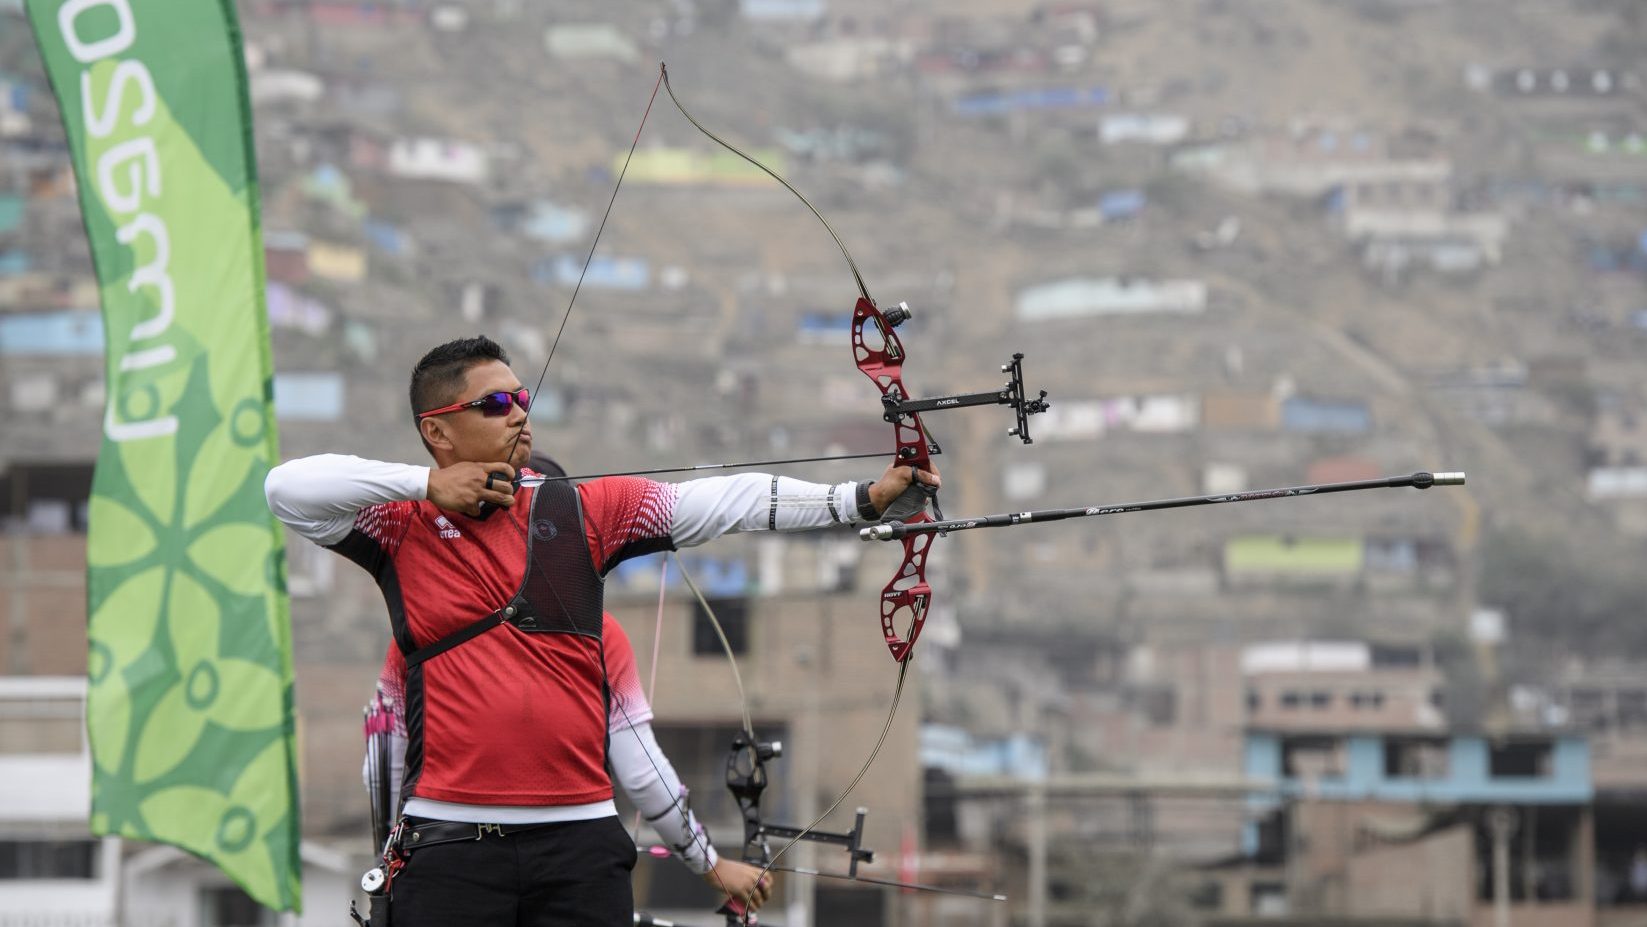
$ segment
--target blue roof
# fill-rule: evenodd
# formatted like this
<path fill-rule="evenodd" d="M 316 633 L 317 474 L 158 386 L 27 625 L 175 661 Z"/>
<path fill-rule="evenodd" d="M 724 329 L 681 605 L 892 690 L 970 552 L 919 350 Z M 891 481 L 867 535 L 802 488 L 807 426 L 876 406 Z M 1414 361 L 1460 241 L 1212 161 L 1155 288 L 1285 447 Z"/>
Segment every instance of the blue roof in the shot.
<path fill-rule="evenodd" d="M 1111 219 L 1131 217 L 1141 212 L 1146 205 L 1147 199 L 1144 191 L 1137 189 L 1124 189 L 1103 193 L 1099 201 L 1099 209 L 1104 218 Z"/>
<path fill-rule="evenodd" d="M 1015 111 L 1071 109 L 1104 105 L 1109 102 L 1110 95 L 1106 87 L 1057 87 L 975 93 L 958 98 L 952 104 L 953 111 L 962 116 L 979 116 L 1000 115 Z"/>
<path fill-rule="evenodd" d="M 583 259 L 570 255 L 561 255 L 541 262 L 533 269 L 533 277 L 540 282 L 568 287 L 577 287 L 581 274 L 583 287 L 595 289 L 643 290 L 650 286 L 650 264 L 645 258 L 596 256 L 588 265 L 584 275 Z"/>
<path fill-rule="evenodd" d="M 100 311 L 87 309 L 0 315 L 0 355 L 99 356 L 104 350 L 103 327 Z"/>
<path fill-rule="evenodd" d="M 749 595 L 753 588 L 753 581 L 746 562 L 739 557 L 727 558 L 693 553 L 681 555 L 681 560 L 702 592 L 709 597 L 732 598 Z M 661 574 L 661 558 L 667 555 L 661 553 L 627 560 L 615 566 L 609 578 L 621 587 L 655 585 L 655 577 Z M 671 589 L 681 586 L 680 570 L 670 566 L 667 575 L 667 583 Z"/>
<path fill-rule="evenodd" d="M 14 194 L 0 194 L 0 233 L 14 231 L 21 225 L 26 206 L 24 197 Z"/>
<path fill-rule="evenodd" d="M 1365 403 L 1352 400 L 1328 400 L 1293 396 L 1282 404 L 1282 426 L 1287 431 L 1360 433 L 1370 430 L 1372 426 L 1371 412 Z"/>

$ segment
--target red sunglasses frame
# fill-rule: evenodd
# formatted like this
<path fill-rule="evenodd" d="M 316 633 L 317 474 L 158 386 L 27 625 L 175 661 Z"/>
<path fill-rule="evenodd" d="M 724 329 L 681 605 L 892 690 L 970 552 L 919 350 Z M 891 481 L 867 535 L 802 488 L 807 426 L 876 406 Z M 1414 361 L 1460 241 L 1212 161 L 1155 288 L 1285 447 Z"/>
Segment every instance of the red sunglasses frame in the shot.
<path fill-rule="evenodd" d="M 472 408 L 479 408 L 486 417 L 496 417 L 507 415 L 511 407 L 518 405 L 524 411 L 529 412 L 531 400 L 531 390 L 524 387 L 517 391 L 493 391 L 478 399 L 453 404 L 439 408 L 418 413 L 417 417 L 419 421 L 440 414 Z M 488 402 L 498 396 L 507 397 L 500 411 L 492 412 L 487 409 Z"/>

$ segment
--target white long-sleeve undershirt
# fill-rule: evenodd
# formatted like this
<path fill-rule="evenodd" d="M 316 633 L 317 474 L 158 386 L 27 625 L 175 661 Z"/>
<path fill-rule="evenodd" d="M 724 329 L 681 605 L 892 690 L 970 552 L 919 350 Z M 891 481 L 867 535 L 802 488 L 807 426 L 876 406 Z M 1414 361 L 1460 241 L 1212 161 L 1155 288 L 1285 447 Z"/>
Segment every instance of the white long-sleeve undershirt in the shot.
<path fill-rule="evenodd" d="M 625 730 L 613 732 L 610 738 L 609 760 L 614 780 L 663 842 L 697 874 L 704 874 L 714 867 L 719 858 L 707 833 L 688 805 L 689 792 L 658 743 L 650 724 L 643 722 Z"/>
<path fill-rule="evenodd" d="M 820 484 L 761 472 L 709 477 L 672 484 L 656 484 L 674 495 L 668 532 L 676 547 L 694 546 L 728 533 L 771 530 L 800 531 L 860 521 L 856 507 L 857 483 Z M 360 510 L 377 503 L 426 499 L 431 467 L 385 462 L 347 455 L 325 454 L 291 460 L 270 470 L 264 487 L 272 513 L 301 536 L 326 547 L 347 537 Z"/>

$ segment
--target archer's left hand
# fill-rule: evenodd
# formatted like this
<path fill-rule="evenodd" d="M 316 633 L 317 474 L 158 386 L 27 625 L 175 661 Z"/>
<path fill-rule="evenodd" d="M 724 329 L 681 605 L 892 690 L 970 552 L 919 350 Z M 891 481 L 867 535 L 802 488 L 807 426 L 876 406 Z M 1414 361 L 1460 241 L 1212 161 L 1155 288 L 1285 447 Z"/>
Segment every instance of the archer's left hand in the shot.
<path fill-rule="evenodd" d="M 929 469 L 919 470 L 908 465 L 895 463 L 888 466 L 881 478 L 872 483 L 868 490 L 871 504 L 880 512 L 885 512 L 888 506 L 898 499 L 911 484 L 912 480 L 918 479 L 922 484 L 934 490 L 939 488 L 941 481 L 936 466 L 929 463 Z"/>

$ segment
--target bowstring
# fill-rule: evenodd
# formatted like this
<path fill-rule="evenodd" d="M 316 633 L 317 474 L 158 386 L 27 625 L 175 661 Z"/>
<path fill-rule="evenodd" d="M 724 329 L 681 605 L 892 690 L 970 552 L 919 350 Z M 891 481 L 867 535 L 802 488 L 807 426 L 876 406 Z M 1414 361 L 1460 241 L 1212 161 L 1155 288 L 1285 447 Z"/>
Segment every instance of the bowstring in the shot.
<path fill-rule="evenodd" d="M 533 390 L 533 396 L 538 394 L 567 325 L 573 308 L 611 213 L 657 95 L 658 87 L 665 82 L 665 72 L 660 68 L 660 73 L 616 181 L 601 221 L 594 236 L 548 355 Z M 660 780 L 664 778 L 660 766 L 634 728 L 634 724 L 620 698 L 611 700 L 618 707 L 632 735 Z M 692 826 L 689 810 L 683 807 L 681 795 L 674 798 L 674 806 L 681 815 L 684 827 L 708 860 L 708 846 Z M 545 576 L 544 581 L 569 624 L 576 626 L 568 610 L 560 600 L 553 583 Z M 506 459 L 512 467 L 515 454 L 525 430 L 529 415 L 518 430 Z M 526 526 L 511 515 L 509 519 L 521 535 L 523 546 L 529 551 L 530 546 Z M 733 897 L 720 875 L 711 867 L 710 873 L 727 897 Z M 607 678 L 602 644 L 600 652 L 600 668 L 603 680 Z M 535 560 L 527 553 L 528 569 L 536 568 Z"/>
<path fill-rule="evenodd" d="M 901 664 L 887 716 L 874 747 L 844 791 L 819 815 L 777 851 L 763 867 L 762 872 L 763 876 L 771 871 L 776 862 L 794 846 L 803 840 L 836 811 L 866 775 L 873 764 L 888 737 L 894 721 L 913 654 L 912 650 Z"/>
<path fill-rule="evenodd" d="M 537 397 L 561 339 L 595 253 L 614 206 L 616 197 L 620 189 L 656 97 L 658 88 L 664 79 L 662 73 L 655 84 L 647 105 L 596 231 L 547 357 L 531 394 Z M 529 419 L 529 414 L 517 433 L 506 460 L 513 466 L 514 455 Z"/>
<path fill-rule="evenodd" d="M 786 180 L 762 163 L 703 127 L 681 104 L 669 83 L 666 66 L 660 63 L 659 77 L 619 174 L 551 347 L 533 391 L 534 396 L 538 393 L 562 336 L 635 151 L 660 85 L 664 87 L 677 109 L 699 131 L 773 178 L 794 194 L 825 227 L 845 258 L 861 295 L 873 304 L 855 261 L 836 231 L 810 201 Z M 770 874 L 772 865 L 834 812 L 866 775 L 889 735 L 901 697 L 912 656 L 912 652 L 901 664 L 890 708 L 875 746 L 846 789 L 826 810 L 774 854 L 761 871 L 760 878 Z M 740 695 L 743 726 L 753 742 L 754 736 L 740 674 L 727 637 L 707 601 L 689 578 L 677 557 L 676 564 L 706 612 L 731 661 Z M 655 773 L 662 779 L 661 767 L 638 734 L 621 700 L 613 700 Z M 694 842 L 708 855 L 707 846 L 691 824 L 690 814 L 677 795 L 674 804 Z M 525 428 L 525 421 L 517 433 L 507 458 L 511 463 Z M 523 545 L 529 545 L 525 526 L 511 516 L 510 520 L 521 534 Z M 713 867 L 710 872 L 728 897 L 734 897 Z M 555 600 L 569 623 L 573 619 L 556 593 Z M 750 911 L 746 904 L 743 919 L 747 925 Z M 544 577 L 547 586 L 553 594 L 554 586 Z M 528 555 L 529 569 L 537 566 Z M 602 673 L 605 678 L 605 666 L 602 658 Z"/>

